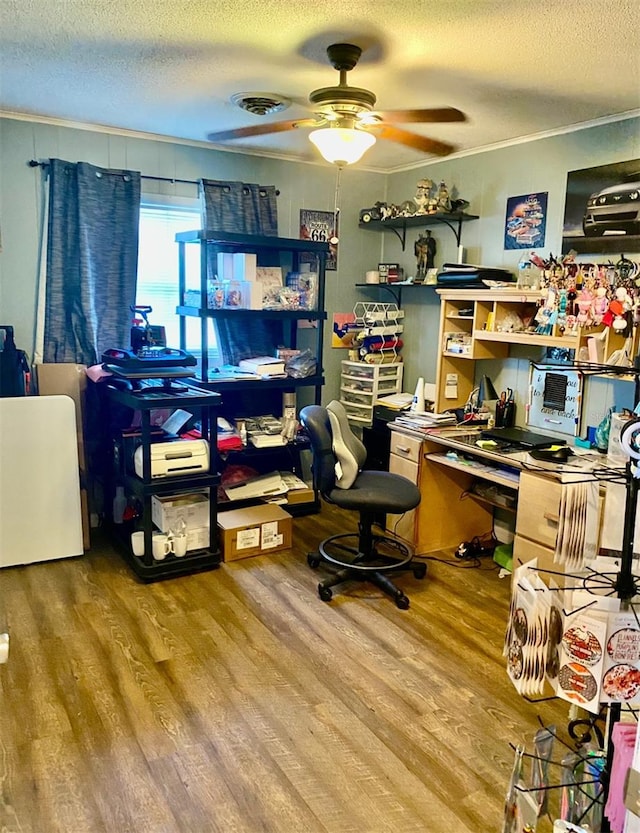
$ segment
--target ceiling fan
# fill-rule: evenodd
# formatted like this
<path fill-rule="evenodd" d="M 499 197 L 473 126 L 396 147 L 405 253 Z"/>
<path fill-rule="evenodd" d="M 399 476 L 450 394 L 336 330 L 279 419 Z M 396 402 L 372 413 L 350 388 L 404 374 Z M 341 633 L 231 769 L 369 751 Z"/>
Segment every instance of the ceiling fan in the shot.
<path fill-rule="evenodd" d="M 393 123 L 437 123 L 466 121 L 465 114 L 451 107 L 382 111 L 373 110 L 377 99 L 372 91 L 347 85 L 347 72 L 355 67 L 362 53 L 361 48 L 353 44 L 339 43 L 327 47 L 327 53 L 330 63 L 340 74 L 339 85 L 313 90 L 308 97 L 314 117 L 268 123 L 211 133 L 206 137 L 213 143 L 287 131 L 305 127 L 315 128 L 309 137 L 326 160 L 341 166 L 358 161 L 378 138 L 390 140 L 426 153 L 445 156 L 455 149 L 452 145 L 399 128 Z"/>

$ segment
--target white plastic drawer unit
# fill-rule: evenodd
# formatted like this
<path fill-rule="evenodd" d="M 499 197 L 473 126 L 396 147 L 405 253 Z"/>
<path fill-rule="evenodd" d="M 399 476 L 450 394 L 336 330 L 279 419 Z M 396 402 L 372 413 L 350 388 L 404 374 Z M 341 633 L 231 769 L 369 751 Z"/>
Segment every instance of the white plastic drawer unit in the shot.
<path fill-rule="evenodd" d="M 390 454 L 415 463 L 419 463 L 422 446 L 422 439 L 405 435 L 397 431 L 392 431 L 391 435 Z"/>
<path fill-rule="evenodd" d="M 341 385 L 341 400 L 344 404 L 349 403 L 371 407 L 373 402 L 373 391 L 366 391 L 352 390 L 349 386 Z"/>
<path fill-rule="evenodd" d="M 375 380 L 390 379 L 395 379 L 402 375 L 402 370 L 403 366 L 401 362 L 382 364 L 369 364 L 364 362 L 345 360 L 342 363 L 342 370 L 343 374 L 359 378 L 365 378 Z"/>
<path fill-rule="evenodd" d="M 360 422 L 367 425 L 370 425 L 372 420 L 373 409 L 372 405 L 365 405 L 346 401 L 342 399 L 340 400 L 344 407 L 349 421 Z"/>

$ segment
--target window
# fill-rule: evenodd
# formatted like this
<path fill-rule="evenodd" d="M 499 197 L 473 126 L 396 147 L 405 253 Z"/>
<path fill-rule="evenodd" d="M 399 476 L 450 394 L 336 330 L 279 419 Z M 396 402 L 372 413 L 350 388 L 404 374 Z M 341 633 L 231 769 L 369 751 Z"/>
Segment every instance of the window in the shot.
<path fill-rule="evenodd" d="M 188 205 L 176 205 L 158 204 L 143 201 L 140 211 L 138 266 L 136 304 L 151 306 L 152 310 L 149 316 L 150 323 L 165 326 L 167 346 L 179 347 L 179 318 L 175 311 L 178 304 L 178 248 L 175 238 L 175 233 L 201 228 L 201 219 L 198 200 L 190 200 Z M 199 319 L 187 319 L 187 350 L 199 358 L 200 348 Z M 187 275 L 199 275 L 200 264 L 199 260 L 200 246 L 186 246 Z M 215 335 L 211 326 L 209 336 L 210 360 L 216 356 Z"/>

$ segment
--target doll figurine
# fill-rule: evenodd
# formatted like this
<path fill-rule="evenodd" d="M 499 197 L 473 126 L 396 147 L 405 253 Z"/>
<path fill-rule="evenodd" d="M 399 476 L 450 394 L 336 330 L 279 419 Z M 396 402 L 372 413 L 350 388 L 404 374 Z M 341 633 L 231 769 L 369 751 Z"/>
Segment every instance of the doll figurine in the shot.
<path fill-rule="evenodd" d="M 593 302 L 593 295 L 588 289 L 583 288 L 580 293 L 577 300 L 578 309 L 577 322 L 580 326 L 588 326 L 593 322 L 591 317 Z"/>
<path fill-rule="evenodd" d="M 621 332 L 625 330 L 627 326 L 627 319 L 626 314 L 631 310 L 633 305 L 631 296 L 629 294 L 626 288 L 621 286 L 616 289 L 616 301 L 620 306 L 619 311 L 616 305 L 615 316 L 612 325 L 613 329 L 618 332 Z"/>
<path fill-rule="evenodd" d="M 417 207 L 417 214 L 423 214 L 427 213 L 427 206 L 433 185 L 432 181 L 428 179 L 422 179 L 417 183 L 416 190 L 416 194 L 414 198 L 414 201 Z"/>
<path fill-rule="evenodd" d="M 601 286 L 596 289 L 595 296 L 593 303 L 593 322 L 597 325 L 601 324 L 608 307 L 607 291 L 604 286 Z"/>

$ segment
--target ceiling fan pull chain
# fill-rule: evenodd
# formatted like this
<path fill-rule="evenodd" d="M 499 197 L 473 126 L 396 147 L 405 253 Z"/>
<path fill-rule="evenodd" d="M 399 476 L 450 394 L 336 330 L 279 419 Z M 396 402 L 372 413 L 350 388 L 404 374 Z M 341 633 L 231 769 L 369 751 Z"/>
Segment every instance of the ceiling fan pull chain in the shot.
<path fill-rule="evenodd" d="M 334 202 L 334 224 L 333 235 L 329 241 L 333 245 L 337 245 L 338 241 L 339 218 L 340 208 L 339 204 L 341 177 L 342 167 L 337 165 L 336 172 L 336 178 Z"/>

